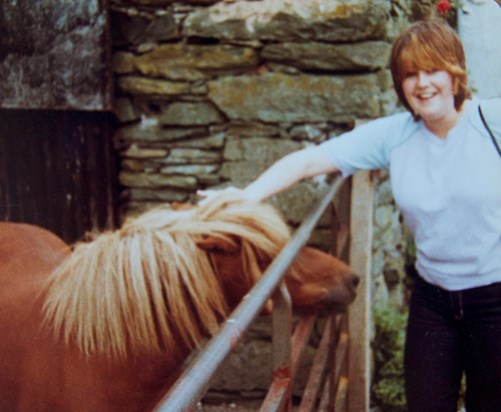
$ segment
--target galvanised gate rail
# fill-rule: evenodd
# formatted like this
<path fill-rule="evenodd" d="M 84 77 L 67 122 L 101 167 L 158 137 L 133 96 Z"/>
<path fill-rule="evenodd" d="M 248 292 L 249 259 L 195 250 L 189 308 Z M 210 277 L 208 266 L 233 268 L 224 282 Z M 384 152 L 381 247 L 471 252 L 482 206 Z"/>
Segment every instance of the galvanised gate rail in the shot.
<path fill-rule="evenodd" d="M 289 242 L 269 267 L 265 273 L 222 326 L 220 332 L 211 339 L 203 350 L 185 371 L 168 393 L 157 405 L 155 412 L 176 412 L 192 410 L 203 396 L 219 367 L 230 353 L 241 341 L 245 332 L 258 315 L 269 298 L 273 299 L 272 327 L 272 381 L 271 386 L 261 408 L 263 412 L 290 410 L 291 400 L 290 394 L 293 381 L 303 350 L 307 344 L 316 319 L 315 315 L 301 317 L 293 333 L 292 328 L 291 302 L 287 289 L 282 281 L 286 271 L 291 265 L 299 251 L 306 243 L 319 219 L 343 184 L 344 179 L 338 177 L 331 186 L 328 192 L 297 230 Z M 346 357 L 348 342 L 346 315 L 330 315 L 326 322 L 322 338 L 315 356 L 309 379 L 299 407 L 299 411 L 344 410 L 346 403 L 347 378 L 341 374 L 346 372 Z M 347 237 L 347 230 L 336 230 L 336 249 L 340 250 Z M 324 378 L 329 370 L 329 379 Z M 323 385 L 323 393 L 319 393 Z"/>

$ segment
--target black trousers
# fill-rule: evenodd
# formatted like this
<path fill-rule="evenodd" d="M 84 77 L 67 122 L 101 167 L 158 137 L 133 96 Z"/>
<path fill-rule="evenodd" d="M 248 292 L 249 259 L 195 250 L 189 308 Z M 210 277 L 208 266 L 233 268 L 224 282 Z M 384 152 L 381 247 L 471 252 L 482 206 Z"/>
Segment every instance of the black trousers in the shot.
<path fill-rule="evenodd" d="M 418 279 L 414 288 L 411 300 L 405 350 L 405 372 L 406 392 L 409 412 L 456 412 L 461 379 L 464 371 L 466 377 L 466 412 L 501 412 L 501 282 L 487 286 L 453 292 L 447 291 Z"/>

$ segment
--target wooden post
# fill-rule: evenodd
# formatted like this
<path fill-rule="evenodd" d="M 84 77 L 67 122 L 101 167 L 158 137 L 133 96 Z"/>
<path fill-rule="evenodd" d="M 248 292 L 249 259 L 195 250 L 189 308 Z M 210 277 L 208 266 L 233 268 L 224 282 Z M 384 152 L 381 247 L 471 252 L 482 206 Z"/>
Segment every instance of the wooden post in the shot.
<path fill-rule="evenodd" d="M 353 412 L 368 412 L 370 403 L 370 341 L 371 319 L 371 255 L 373 215 L 373 184 L 370 172 L 362 171 L 355 174 L 352 179 L 351 223 L 350 263 L 355 273 L 362 277 L 358 287 L 356 300 L 349 308 L 349 362 L 348 411 Z"/>

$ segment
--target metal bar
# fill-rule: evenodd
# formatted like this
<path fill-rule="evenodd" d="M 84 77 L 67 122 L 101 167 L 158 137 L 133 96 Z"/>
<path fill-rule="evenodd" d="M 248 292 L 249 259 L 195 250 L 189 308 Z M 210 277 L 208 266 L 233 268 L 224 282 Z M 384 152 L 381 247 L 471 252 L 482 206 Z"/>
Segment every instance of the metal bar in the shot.
<path fill-rule="evenodd" d="M 297 230 L 292 238 L 279 254 L 262 277 L 232 313 L 229 318 L 223 325 L 219 333 L 210 340 L 205 348 L 185 371 L 166 396 L 162 398 L 155 408 L 155 412 L 174 412 L 187 411 L 195 406 L 198 401 L 203 395 L 209 386 L 211 378 L 231 351 L 241 340 L 244 332 L 256 317 L 267 300 L 280 283 L 285 272 L 289 267 L 300 250 L 306 243 L 317 222 L 335 194 L 339 189 L 344 181 L 342 177 L 337 177 L 326 194 Z"/>
<path fill-rule="evenodd" d="M 300 363 L 301 358 L 307 345 L 317 318 L 316 313 L 311 315 L 305 315 L 300 317 L 293 334 L 291 342 L 292 349 L 291 360 L 291 364 L 292 376 L 295 377 L 298 368 Z"/>
<path fill-rule="evenodd" d="M 261 408 L 262 412 L 286 411 L 290 409 L 289 401 L 290 385 L 292 380 L 291 371 L 291 344 L 290 339 L 292 327 L 291 312 L 291 302 L 289 293 L 283 281 L 273 295 L 272 330 L 272 382 L 267 395 Z"/>
<path fill-rule="evenodd" d="M 334 392 L 331 390 L 329 381 L 325 386 L 322 393 L 322 397 L 320 403 L 316 412 L 346 412 L 348 406 L 347 391 L 349 384 L 347 376 L 340 376 L 339 382 L 337 386 L 338 388 L 335 393 L 334 405 L 329 405 L 329 400 L 330 394 Z"/>
<path fill-rule="evenodd" d="M 276 398 L 279 406 L 279 410 L 285 411 L 290 409 L 289 401 L 290 383 L 293 379 L 291 368 L 291 347 L 292 321 L 292 307 L 290 295 L 283 281 L 273 295 L 272 330 L 272 382 L 278 381 L 283 390 L 279 397 Z M 285 381 L 289 384 L 284 385 Z"/>
<path fill-rule="evenodd" d="M 263 402 L 259 412 L 269 412 L 283 410 L 290 410 L 290 392 L 294 381 L 301 357 L 307 344 L 315 323 L 317 315 L 307 315 L 301 317 L 294 331 L 292 339 L 289 339 L 290 333 L 284 337 L 290 342 L 291 349 L 290 360 L 290 377 L 282 376 L 274 376 L 272 383 L 266 397 Z M 273 342 L 276 338 L 274 331 Z"/>
<path fill-rule="evenodd" d="M 349 235 L 349 229 L 348 225 L 344 224 L 340 225 L 336 232 L 332 232 L 336 234 L 335 236 L 336 240 L 337 247 L 335 250 L 335 256 L 339 257 L 341 258 L 345 253 L 346 249 L 348 245 Z"/>
<path fill-rule="evenodd" d="M 326 412 L 335 412 L 335 402 L 338 385 L 338 381 L 336 375 L 336 371 L 338 368 L 340 363 L 337 356 L 339 340 L 340 338 L 341 315 L 335 318 L 332 318 L 333 321 L 330 328 L 328 332 L 325 332 L 330 334 L 331 345 L 329 353 L 330 359 L 330 369 L 328 378 L 329 384 L 329 391 L 327 394 L 327 399 Z"/>
<path fill-rule="evenodd" d="M 341 376 L 338 385 L 338 389 L 336 393 L 336 399 L 334 411 L 337 412 L 342 412 L 346 411 L 348 399 L 348 393 L 349 381 L 346 376 Z"/>
<path fill-rule="evenodd" d="M 326 369 L 326 364 L 332 351 L 332 329 L 335 328 L 335 315 L 333 315 L 328 318 L 323 330 L 322 338 L 316 352 L 308 380 L 303 395 L 299 409 L 300 412 L 311 412 L 315 410 L 319 392 L 321 389 L 325 379 Z"/>
<path fill-rule="evenodd" d="M 342 224 L 334 201 L 332 202 L 331 223 L 331 245 L 330 250 L 335 256 L 339 257 L 341 248 L 339 242 L 340 238 L 339 237 L 339 231 Z"/>
<path fill-rule="evenodd" d="M 290 295 L 283 281 L 273 296 L 272 329 L 272 360 L 273 372 L 281 375 L 286 374 L 290 377 L 290 368 L 291 346 L 290 338 L 292 330 L 291 308 L 292 308 Z"/>
<path fill-rule="evenodd" d="M 286 339 L 289 343 L 291 351 L 288 361 L 290 364 L 290 374 L 273 374 L 273 379 L 266 397 L 263 402 L 259 412 L 267 412 L 283 410 L 290 410 L 290 393 L 296 374 L 297 369 L 302 355 L 307 344 L 315 323 L 316 315 L 307 315 L 301 317 L 294 331 L 292 338 L 290 338 L 291 332 L 280 339 Z M 277 337 L 274 328 L 273 337 L 273 342 L 275 342 Z M 277 372 L 276 367 L 273 372 Z"/>
<path fill-rule="evenodd" d="M 338 382 L 342 374 L 347 376 L 348 372 L 347 368 L 348 352 L 349 337 L 348 330 L 348 314 L 344 313 L 338 317 L 338 321 L 336 325 L 337 330 L 336 339 L 335 356 L 337 361 L 335 367 L 333 379 L 334 379 L 334 382 Z"/>
<path fill-rule="evenodd" d="M 270 388 L 264 401 L 260 409 L 260 412 L 281 412 L 285 410 L 288 411 L 290 410 L 289 399 L 288 395 L 290 391 L 291 385 L 291 378 L 276 378 L 271 382 Z"/>
<path fill-rule="evenodd" d="M 348 343 L 349 339 L 347 332 L 343 331 L 340 335 L 335 354 L 336 358 L 336 364 L 334 370 L 334 382 L 338 382 L 341 377 L 342 369 L 346 362 L 347 358 Z"/>

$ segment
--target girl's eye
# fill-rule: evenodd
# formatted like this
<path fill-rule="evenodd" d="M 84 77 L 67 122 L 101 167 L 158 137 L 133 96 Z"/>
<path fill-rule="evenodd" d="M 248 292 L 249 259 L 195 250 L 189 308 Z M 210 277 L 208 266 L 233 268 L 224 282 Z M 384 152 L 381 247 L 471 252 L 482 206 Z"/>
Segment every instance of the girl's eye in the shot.
<path fill-rule="evenodd" d="M 428 75 L 432 75 L 439 71 L 436 69 L 430 69 L 428 70 L 423 70 L 407 72 L 405 75 L 405 78 L 409 78 L 418 76 L 419 71 Z"/>

